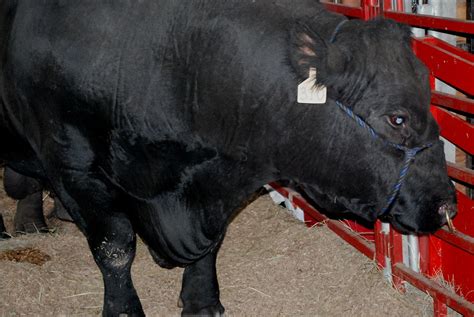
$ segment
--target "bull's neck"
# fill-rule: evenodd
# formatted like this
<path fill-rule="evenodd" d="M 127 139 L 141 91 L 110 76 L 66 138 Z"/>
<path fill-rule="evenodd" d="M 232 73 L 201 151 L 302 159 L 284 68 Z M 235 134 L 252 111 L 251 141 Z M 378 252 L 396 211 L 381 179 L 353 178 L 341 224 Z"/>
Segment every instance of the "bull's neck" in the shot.
<path fill-rule="evenodd" d="M 337 113 L 336 109 L 330 109 L 331 105 L 329 103 L 320 105 L 310 104 L 299 104 L 294 102 L 286 117 L 282 119 L 282 126 L 285 127 L 278 132 L 279 137 L 276 140 L 274 161 L 281 179 L 300 181 L 307 178 L 315 177 L 320 166 L 316 166 L 318 163 L 330 159 L 329 154 L 332 145 L 336 142 L 334 132 L 340 124 L 341 113 Z"/>

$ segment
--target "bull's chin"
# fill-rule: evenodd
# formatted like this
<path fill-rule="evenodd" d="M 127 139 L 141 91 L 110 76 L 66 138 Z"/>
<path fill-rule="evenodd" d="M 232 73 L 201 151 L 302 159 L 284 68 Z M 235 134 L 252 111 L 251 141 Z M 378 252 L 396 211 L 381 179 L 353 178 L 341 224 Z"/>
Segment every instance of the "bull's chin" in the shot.
<path fill-rule="evenodd" d="M 440 228 L 441 224 L 428 227 L 422 227 L 415 225 L 408 224 L 402 221 L 396 216 L 389 215 L 380 218 L 383 222 L 387 222 L 397 231 L 402 234 L 410 234 L 423 235 L 430 234 L 436 231 Z"/>

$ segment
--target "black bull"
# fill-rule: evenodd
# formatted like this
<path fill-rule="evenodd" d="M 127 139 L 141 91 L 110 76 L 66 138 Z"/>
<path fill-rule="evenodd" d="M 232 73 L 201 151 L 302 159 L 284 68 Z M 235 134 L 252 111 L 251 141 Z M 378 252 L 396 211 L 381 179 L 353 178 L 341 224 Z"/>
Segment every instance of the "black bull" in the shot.
<path fill-rule="evenodd" d="M 181 295 L 184 314 L 207 314 L 222 313 L 215 267 L 216 256 L 230 218 L 248 197 L 264 184 L 277 179 L 295 181 L 327 212 L 347 210 L 369 220 L 379 218 L 402 167 L 404 156 L 402 151 L 385 145 L 385 141 L 411 148 L 426 144 L 434 144 L 416 155 L 394 203 L 383 217 L 401 231 L 428 232 L 436 230 L 454 215 L 455 197 L 447 173 L 438 128 L 429 112 L 430 93 L 426 70 L 410 50 L 410 34 L 407 28 L 389 20 L 349 21 L 335 30 L 344 17 L 327 12 L 316 1 L 203 1 L 146 0 L 138 1 L 71 1 L 5 0 L 0 3 L 0 128 L 1 158 L 17 171 L 49 183 L 86 236 L 105 283 L 104 315 L 143 314 L 142 309 L 130 276 L 137 234 L 146 242 L 155 260 L 164 267 L 185 266 Z M 317 68 L 318 83 L 328 88 L 328 101 L 324 104 L 297 104 L 297 84 L 307 77 L 310 67 Z M 382 139 L 374 139 L 336 106 L 336 101 L 351 109 L 376 131 Z"/>

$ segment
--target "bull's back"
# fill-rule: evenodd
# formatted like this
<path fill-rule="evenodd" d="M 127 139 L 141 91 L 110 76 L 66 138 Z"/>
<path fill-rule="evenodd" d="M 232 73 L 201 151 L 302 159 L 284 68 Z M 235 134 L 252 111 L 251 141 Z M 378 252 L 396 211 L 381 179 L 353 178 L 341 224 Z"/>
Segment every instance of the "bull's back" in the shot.
<path fill-rule="evenodd" d="M 252 137 L 262 135 L 258 131 L 272 125 L 268 116 L 273 110 L 264 108 L 270 105 L 281 110 L 281 105 L 296 82 L 286 63 L 288 21 L 294 15 L 303 15 L 309 1 L 301 2 L 297 10 L 289 10 L 289 0 L 255 2 L 249 1 L 107 1 L 99 3 L 95 1 L 28 1 L 19 2 L 12 28 L 12 39 L 8 48 L 6 71 L 8 75 L 6 86 L 13 97 L 9 100 L 28 127 L 25 131 L 29 140 L 40 147 L 45 134 L 64 134 L 58 138 L 68 142 L 69 126 L 79 131 L 96 153 L 110 150 L 110 140 L 117 143 L 134 142 L 133 135 L 139 135 L 144 144 L 151 143 L 159 144 L 165 139 L 188 144 L 196 141 L 196 135 L 213 147 L 235 148 L 247 145 Z"/>
<path fill-rule="evenodd" d="M 31 100 L 38 94 L 43 100 L 29 103 L 27 110 L 34 110 L 48 103 L 50 111 L 59 111 L 67 107 L 70 114 L 96 114 L 103 120 L 110 114 L 118 119 L 129 106 L 129 115 L 140 112 L 138 107 L 146 103 L 145 97 L 150 91 L 154 76 L 159 76 L 155 65 L 161 61 L 156 57 L 158 52 L 166 43 L 166 33 L 169 17 L 164 7 L 170 1 L 156 1 L 132 2 L 126 1 L 106 2 L 99 4 L 94 1 L 63 1 L 61 6 L 55 2 L 23 1 L 18 6 L 12 33 L 13 40 L 9 46 L 8 66 L 12 73 L 10 80 Z M 58 116 L 67 121 L 65 114 L 60 112 Z M 149 11 L 157 14 L 143 14 Z"/>
<path fill-rule="evenodd" d="M 35 115 L 32 121 L 45 124 L 52 117 L 64 122 L 79 124 L 85 121 L 89 124 L 111 129 L 138 130 L 148 127 L 156 135 L 169 133 L 176 134 L 187 133 L 191 120 L 196 120 L 196 108 L 191 107 L 198 89 L 217 91 L 222 84 L 208 77 L 193 77 L 192 71 L 201 74 L 234 73 L 232 85 L 255 86 L 255 75 L 237 74 L 232 64 L 247 64 L 248 70 L 265 63 L 249 50 L 258 53 L 258 38 L 250 44 L 245 57 L 238 56 L 231 61 L 229 55 L 222 55 L 219 47 L 226 47 L 225 53 L 231 53 L 235 46 L 242 46 L 236 34 L 250 31 L 241 29 L 242 23 L 236 28 L 225 25 L 226 15 L 235 17 L 238 11 L 245 11 L 245 5 L 240 5 L 238 1 L 182 1 L 109 1 L 98 4 L 94 1 L 81 1 L 43 2 L 30 0 L 19 2 L 13 27 L 7 66 L 11 74 L 9 80 L 10 88 L 23 95 L 29 101 L 18 105 L 22 113 Z M 200 80 L 199 87 L 191 91 L 191 87 L 196 80 Z M 208 111 L 223 111 L 222 107 Z M 207 110 L 200 107 L 201 114 Z"/>

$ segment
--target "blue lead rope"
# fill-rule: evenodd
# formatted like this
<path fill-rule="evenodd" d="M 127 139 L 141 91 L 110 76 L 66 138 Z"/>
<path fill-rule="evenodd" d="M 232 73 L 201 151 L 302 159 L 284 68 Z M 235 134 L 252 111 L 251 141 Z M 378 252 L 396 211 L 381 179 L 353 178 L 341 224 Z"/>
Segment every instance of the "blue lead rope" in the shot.
<path fill-rule="evenodd" d="M 410 165 L 413 161 L 416 154 L 423 150 L 432 146 L 434 144 L 430 143 L 419 147 L 409 148 L 402 145 L 391 142 L 383 138 L 377 134 L 375 130 L 366 123 L 362 118 L 357 115 L 349 108 L 343 105 L 338 101 L 335 102 L 341 110 L 342 110 L 360 126 L 367 130 L 374 140 L 375 139 L 380 140 L 384 145 L 393 147 L 399 150 L 404 152 L 404 162 L 402 167 L 400 171 L 398 179 L 392 190 L 385 206 L 381 211 L 380 215 L 384 215 L 390 208 L 393 203 L 396 199 L 400 191 L 400 189 L 408 173 Z"/>

